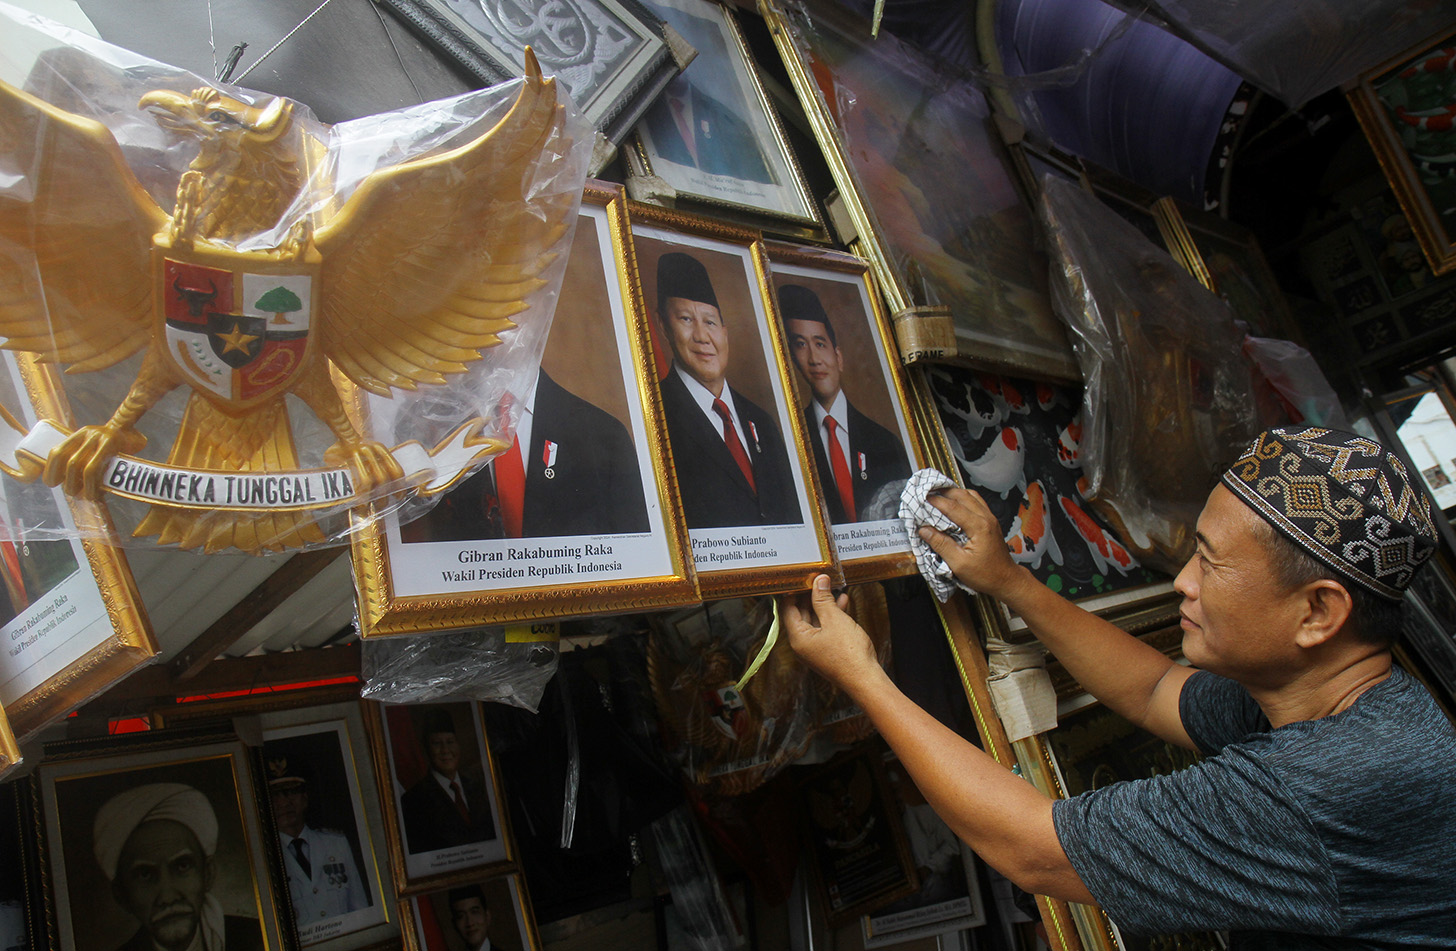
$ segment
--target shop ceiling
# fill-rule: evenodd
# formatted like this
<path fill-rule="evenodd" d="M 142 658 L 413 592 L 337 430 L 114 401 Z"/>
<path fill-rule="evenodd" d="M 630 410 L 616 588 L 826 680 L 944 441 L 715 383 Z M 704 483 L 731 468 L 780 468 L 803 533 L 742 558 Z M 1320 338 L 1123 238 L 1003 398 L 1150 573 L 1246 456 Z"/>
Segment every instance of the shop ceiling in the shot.
<path fill-rule="evenodd" d="M 1236 141 L 1238 119 L 1228 109 L 1242 83 L 1249 82 L 1276 101 L 1276 111 L 1287 113 L 1453 23 L 1456 8 L 1444 0 L 1166 0 L 1159 2 L 1072 0 L 884 0 L 882 27 L 945 58 L 1019 113 L 1026 128 L 1063 148 L 1154 191 L 1196 201 L 1218 200 L 1227 184 L 1218 150 Z M 257 656 L 351 641 L 354 591 L 347 552 L 338 548 L 268 557 L 132 549 L 129 560 L 162 652 L 150 684 L 205 684 L 213 658 L 254 655 L 247 676 L 270 681 L 282 667 L 259 662 Z M 370 0 L 333 0 L 241 83 L 298 99 L 331 122 L 463 92 L 472 85 Z M 217 56 L 238 42 L 283 36 L 319 5 L 314 0 L 78 0 L 103 39 L 208 76 Z M 843 0 L 868 17 L 875 0 Z M 339 652 L 340 666 L 358 662 L 354 649 Z"/>

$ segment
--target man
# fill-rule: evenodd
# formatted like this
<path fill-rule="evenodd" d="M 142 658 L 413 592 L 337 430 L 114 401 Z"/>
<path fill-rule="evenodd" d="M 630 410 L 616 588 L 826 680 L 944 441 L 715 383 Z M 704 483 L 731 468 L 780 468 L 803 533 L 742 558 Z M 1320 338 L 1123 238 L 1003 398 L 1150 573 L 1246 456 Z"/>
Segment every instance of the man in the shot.
<path fill-rule="evenodd" d="M 96 860 L 111 882 L 114 899 L 141 924 L 117 951 L 236 951 L 263 948 L 262 931 L 256 918 L 226 915 L 218 901 L 210 893 L 216 874 L 213 858 L 218 842 L 218 821 L 209 800 L 193 786 L 177 783 L 155 783 L 132 788 L 115 795 L 99 808 L 93 823 L 93 849 Z M 78 905 L 72 913 L 83 916 L 87 909 Z"/>
<path fill-rule="evenodd" d="M 474 884 L 452 889 L 447 896 L 453 926 L 464 942 L 467 951 L 491 951 L 491 942 L 488 934 L 491 921 L 491 913 L 480 885 Z"/>
<path fill-rule="evenodd" d="M 370 902 L 355 862 L 351 845 L 345 836 L 335 831 L 312 828 L 306 822 L 309 805 L 308 781 L 299 770 L 290 769 L 287 757 L 275 756 L 267 759 L 270 804 L 281 847 L 296 924 L 303 934 L 322 921 L 369 907 Z"/>
<path fill-rule="evenodd" d="M 446 710 L 436 708 L 425 713 L 421 733 L 422 747 L 431 769 L 400 797 L 407 845 L 409 853 L 418 854 L 489 840 L 496 837 L 484 780 L 460 772 L 460 747 L 453 719 Z"/>
<path fill-rule="evenodd" d="M 646 112 L 646 123 L 654 146 L 661 157 L 676 164 L 697 168 L 708 173 L 770 185 L 774 180 L 750 127 L 733 109 L 708 94 L 691 81 L 681 78 L 670 84 L 661 102 Z"/>
<path fill-rule="evenodd" d="M 650 530 L 642 477 L 634 444 L 619 419 L 563 388 L 541 369 L 519 420 L 512 448 L 454 488 L 427 513 L 400 528 L 404 542 L 644 533 Z"/>
<path fill-rule="evenodd" d="M 730 387 L 726 380 L 730 357 L 729 338 L 706 267 L 694 257 L 679 251 L 662 255 L 657 270 L 657 314 L 673 355 L 673 365 L 660 384 L 664 413 L 687 524 L 690 529 L 798 523 L 802 521 L 785 444 L 773 416 Z"/>
<path fill-rule="evenodd" d="M 975 851 L 1027 891 L 1079 902 L 1097 901 L 1127 932 L 1230 931 L 1239 949 L 1449 947 L 1456 930 L 1456 818 L 1444 792 L 1456 778 L 1456 733 L 1422 686 L 1392 663 L 1389 643 L 1399 632 L 1400 593 L 1436 545 L 1427 498 L 1395 457 L 1365 437 L 1312 427 L 1264 432 L 1222 478 L 1197 521 L 1197 551 L 1176 579 L 1188 668 L 1055 595 L 1010 559 L 995 518 L 977 494 L 954 489 L 930 500 L 967 533 L 964 544 L 926 527 L 919 532 L 962 580 L 1017 612 L 1086 689 L 1137 725 L 1206 758 L 1178 773 L 1110 786 L 1055 804 L 905 699 L 877 664 L 871 644 L 835 603 L 826 577 L 816 578 L 813 596 L 785 606 L 785 623 L 799 656 L 846 689 L 871 717 L 933 806 Z"/>
<path fill-rule="evenodd" d="M 832 323 L 817 294 L 803 285 L 785 284 L 778 289 L 778 299 L 790 352 L 797 370 L 813 394 L 803 411 L 820 480 L 826 497 L 831 525 L 895 517 L 898 511 L 899 492 L 911 472 L 903 441 L 850 405 L 841 388 L 843 358 Z"/>

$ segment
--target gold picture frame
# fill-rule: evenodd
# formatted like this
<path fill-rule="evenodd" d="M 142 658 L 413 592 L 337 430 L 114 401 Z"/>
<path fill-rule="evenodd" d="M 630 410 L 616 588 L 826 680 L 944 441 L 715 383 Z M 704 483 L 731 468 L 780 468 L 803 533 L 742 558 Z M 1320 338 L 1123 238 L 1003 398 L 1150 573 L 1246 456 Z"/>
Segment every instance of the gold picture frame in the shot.
<path fill-rule="evenodd" d="M 673 471 L 666 464 L 666 442 L 642 313 L 632 302 L 630 253 L 623 199 L 617 187 L 591 185 L 585 191 L 573 250 L 530 408 L 530 448 L 524 452 L 521 538 L 502 537 L 485 500 L 494 492 L 494 462 L 457 485 L 423 514 L 407 509 L 372 518 L 352 542 L 361 632 L 365 637 L 457 629 L 570 616 L 646 610 L 695 602 L 698 595 Z"/>
<path fill-rule="evenodd" d="M 542 945 L 523 876 L 515 871 L 500 875 L 462 883 L 454 887 L 415 895 L 401 902 L 401 913 L 406 922 L 404 948 L 408 951 L 476 951 L 462 936 L 460 923 L 467 918 L 450 914 L 457 905 L 464 905 L 461 911 L 470 911 L 471 892 L 479 890 L 476 899 L 488 913 L 488 936 L 492 951 L 541 951 Z M 509 916 L 502 913 L 503 907 L 512 911 Z M 440 919 L 448 916 L 452 919 L 448 924 Z"/>
<path fill-rule="evenodd" d="M 184 848 L 211 871 L 192 908 L 209 904 L 200 898 L 215 899 L 216 919 L 198 909 L 196 927 L 215 927 L 226 933 L 242 932 L 267 951 L 292 947 L 280 928 L 282 899 L 274 893 L 250 750 L 233 736 L 193 734 L 176 737 L 159 736 L 122 744 L 112 739 L 48 744 L 34 776 L 36 825 L 43 832 L 40 854 L 42 889 L 52 930 L 45 945 L 51 948 L 116 947 L 116 935 L 135 927 L 133 939 L 150 947 L 142 917 L 129 910 L 129 889 L 111 881 L 123 871 L 113 867 L 129 846 L 145 856 Z M 191 832 L 190 843 L 172 839 L 135 846 L 132 832 L 145 825 Z M 149 816 L 172 818 L 172 823 L 146 823 Z M 214 836 L 206 836 L 209 815 Z"/>
<path fill-rule="evenodd" d="M 1450 119 L 1445 109 L 1450 103 L 1444 88 L 1422 89 L 1417 84 L 1438 81 L 1450 68 L 1449 48 L 1456 33 L 1446 32 L 1362 74 L 1344 89 L 1350 105 L 1365 133 L 1433 271 L 1438 276 L 1456 268 L 1456 191 L 1453 187 L 1452 132 L 1441 125 Z M 1438 101 L 1427 102 L 1425 98 L 1435 91 Z M 1421 69 L 1428 62 L 1437 68 Z"/>
<path fill-rule="evenodd" d="M 791 409 L 792 379 L 770 283 L 767 256 L 759 234 L 710 219 L 632 202 L 628 205 L 635 273 L 639 276 L 634 303 L 651 331 L 663 419 L 702 597 L 709 599 L 772 593 L 803 588 L 818 573 L 840 574 L 826 528 L 801 414 Z M 697 327 L 684 333 L 712 333 L 712 341 L 669 334 L 665 304 L 685 299 L 671 290 L 698 295 L 678 318 L 690 314 Z M 732 439 L 707 407 L 719 394 L 728 404 Z M 702 348 L 701 369 L 688 369 L 683 357 Z M 711 317 L 694 309 L 703 297 L 712 297 Z M 703 375 L 716 375 L 717 395 L 697 380 Z"/>
<path fill-rule="evenodd" d="M 8 473 L 0 476 L 0 504 L 8 521 L 23 517 L 47 530 L 24 533 L 6 525 L 4 542 L 16 556 L 13 570 L 5 572 L 5 595 L 13 614 L 0 629 L 0 639 L 8 646 L 0 658 L 0 700 L 15 736 L 24 738 L 63 716 L 151 660 L 160 652 L 124 551 L 107 540 L 115 537 L 115 529 L 104 501 L 70 497 L 37 481 L 21 482 Z M 0 406 L 10 418 L 0 424 L 12 444 L 43 418 L 71 420 L 56 367 L 43 364 L 30 354 L 4 351 L 0 385 Z M 20 512 L 9 511 L 13 499 Z"/>
<path fill-rule="evenodd" d="M 900 494 L 908 477 L 926 464 L 927 455 L 914 427 L 904 370 L 868 262 L 851 254 L 779 243 L 767 243 L 771 278 L 794 372 L 796 403 L 803 415 L 837 556 L 849 584 L 915 574 L 918 569 L 898 511 Z M 844 418 L 835 431 L 848 433 L 840 450 L 850 490 L 838 486 L 825 427 L 816 421 L 826 415 L 821 401 L 827 398 Z"/>

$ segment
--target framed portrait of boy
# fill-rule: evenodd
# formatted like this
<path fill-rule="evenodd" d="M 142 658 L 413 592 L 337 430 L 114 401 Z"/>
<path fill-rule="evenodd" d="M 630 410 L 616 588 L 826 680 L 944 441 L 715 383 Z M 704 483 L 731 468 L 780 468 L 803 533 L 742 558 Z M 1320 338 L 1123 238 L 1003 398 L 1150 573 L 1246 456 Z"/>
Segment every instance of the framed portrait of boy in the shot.
<path fill-rule="evenodd" d="M 698 51 L 695 58 L 645 113 L 625 151 L 629 172 L 642 181 L 656 180 L 671 188 L 671 206 L 684 209 L 695 207 L 722 217 L 749 217 L 769 229 L 796 237 L 821 236 L 824 230 L 818 210 L 729 6 L 710 0 L 647 0 L 649 6 Z"/>
<path fill-rule="evenodd" d="M 214 738 L 193 744 L 146 742 L 102 746 L 49 744 L 35 775 L 37 808 L 44 828 L 42 867 L 55 930 L 51 947 L 135 951 L 199 942 L 201 946 L 274 951 L 283 947 L 277 900 L 272 889 L 248 749 L 234 738 Z M 165 868 L 177 894 L 164 915 L 155 914 L 158 874 Z"/>
<path fill-rule="evenodd" d="M 900 496 L 910 475 L 927 463 L 908 408 L 906 385 L 891 332 L 865 261 L 851 255 L 772 243 L 768 247 L 773 288 L 794 376 L 795 404 L 803 418 L 831 528 L 836 553 L 848 581 L 855 582 L 916 573 L 916 564 L 898 512 Z"/>
<path fill-rule="evenodd" d="M 409 921 L 405 946 L 408 951 L 478 951 L 484 947 L 492 951 L 539 951 L 542 947 L 522 876 L 514 872 L 485 879 L 467 881 L 454 886 L 417 895 L 403 902 Z"/>
<path fill-rule="evenodd" d="M 350 951 L 398 938 L 400 931 L 383 818 L 361 706 L 357 701 L 261 714 L 263 775 L 267 793 L 265 807 L 278 840 L 278 852 L 300 947 L 320 951 Z"/>
<path fill-rule="evenodd" d="M 400 894 L 409 894 L 476 875 L 484 868 L 504 864 L 513 858 L 498 790 L 498 775 L 488 747 L 478 704 L 464 701 L 426 704 L 372 705 L 377 715 L 372 724 L 376 738 L 374 745 L 381 795 L 392 815 L 388 827 L 391 855 Z"/>
<path fill-rule="evenodd" d="M 702 595 L 717 598 L 799 587 L 816 572 L 837 571 L 823 521 L 801 415 L 794 404 L 782 336 L 768 289 L 767 260 L 755 234 L 706 219 L 634 204 L 630 208 L 633 246 L 643 311 L 651 328 L 662 412 Z"/>
<path fill-rule="evenodd" d="M 17 456 L 18 443 L 42 418 L 67 419 L 54 369 L 28 355 L 4 351 L 0 358 L 0 502 L 0 641 L 7 647 L 0 655 L 0 701 L 16 736 L 23 737 L 66 714 L 154 657 L 158 650 L 124 551 L 106 541 L 115 533 L 105 502 L 70 497 L 41 483 L 33 456 Z"/>
<path fill-rule="evenodd" d="M 641 313 L 627 303 L 626 221 L 617 189 L 592 186 L 586 191 L 557 308 L 535 383 L 519 412 L 515 446 L 438 498 L 426 512 L 408 508 L 376 520 L 354 538 L 354 562 L 364 636 L 462 628 L 561 616 L 636 610 L 693 602 L 698 596 L 673 474 L 666 464 L 666 436 L 658 411 L 647 331 Z"/>

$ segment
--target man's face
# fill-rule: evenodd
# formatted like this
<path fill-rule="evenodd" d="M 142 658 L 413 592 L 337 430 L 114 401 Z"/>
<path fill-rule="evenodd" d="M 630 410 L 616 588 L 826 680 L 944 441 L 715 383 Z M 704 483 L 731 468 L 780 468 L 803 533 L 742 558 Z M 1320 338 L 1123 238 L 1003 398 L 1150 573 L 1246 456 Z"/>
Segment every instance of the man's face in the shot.
<path fill-rule="evenodd" d="M 1175 590 L 1184 597 L 1181 606 L 1184 654 L 1195 667 L 1212 670 L 1251 686 L 1271 686 L 1297 667 L 1295 638 L 1303 598 L 1298 593 L 1283 589 L 1274 577 L 1264 535 L 1266 523 L 1222 484 L 1214 488 L 1197 522 L 1199 548 L 1175 579 Z"/>
<path fill-rule="evenodd" d="M 132 833 L 122 851 L 113 883 L 113 892 L 118 902 L 139 920 L 154 942 L 169 951 L 181 951 L 188 946 L 199 928 L 204 896 L 211 886 L 213 872 L 210 860 L 205 856 L 195 835 L 185 826 L 173 820 L 153 820 L 142 823 Z"/>
<path fill-rule="evenodd" d="M 426 735 L 426 753 L 432 768 L 447 777 L 453 777 L 458 769 L 460 751 L 458 741 L 455 734 L 450 732 L 437 732 Z"/>
<path fill-rule="evenodd" d="M 475 897 L 470 897 L 451 903 L 452 919 L 455 928 L 472 951 L 483 943 L 487 935 L 490 923 L 490 913 L 481 900 Z"/>
<path fill-rule="evenodd" d="M 301 782 L 270 787 L 270 796 L 274 820 L 280 831 L 295 837 L 302 831 L 308 806 L 307 786 Z"/>
<path fill-rule="evenodd" d="M 840 350 L 829 338 L 827 325 L 817 321 L 792 319 L 786 322 L 789 346 L 795 365 L 810 387 L 816 400 L 827 408 L 839 394 L 842 369 L 842 358 Z"/>
<path fill-rule="evenodd" d="M 718 308 L 708 303 L 670 296 L 662 306 L 662 317 L 676 361 L 694 378 L 716 395 L 720 395 L 729 357 L 729 345 L 724 324 Z"/>

